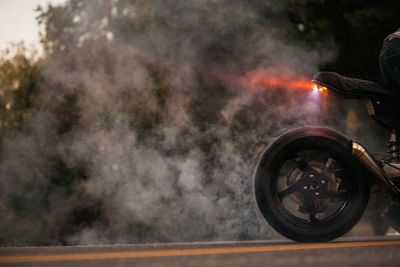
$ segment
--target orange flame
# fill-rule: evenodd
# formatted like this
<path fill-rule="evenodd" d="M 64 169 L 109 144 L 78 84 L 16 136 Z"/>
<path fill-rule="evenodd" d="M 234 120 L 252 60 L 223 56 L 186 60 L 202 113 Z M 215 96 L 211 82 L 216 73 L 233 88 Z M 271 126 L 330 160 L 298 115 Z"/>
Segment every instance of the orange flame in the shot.
<path fill-rule="evenodd" d="M 259 73 L 250 73 L 244 78 L 244 82 L 248 85 L 261 88 L 280 88 L 300 90 L 313 90 L 322 93 L 327 92 L 327 88 L 318 84 L 311 82 L 310 79 L 303 77 L 289 77 Z"/>

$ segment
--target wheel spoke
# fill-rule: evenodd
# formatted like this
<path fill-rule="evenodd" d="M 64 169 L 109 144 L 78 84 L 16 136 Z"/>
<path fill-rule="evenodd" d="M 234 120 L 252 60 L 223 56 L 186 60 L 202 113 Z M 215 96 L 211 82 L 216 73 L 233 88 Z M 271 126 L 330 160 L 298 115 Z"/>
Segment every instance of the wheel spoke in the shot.
<path fill-rule="evenodd" d="M 328 158 L 324 165 L 323 170 L 323 172 L 329 172 L 327 171 L 331 168 L 333 161 L 333 159 L 332 158 Z"/>
<path fill-rule="evenodd" d="M 286 188 L 280 192 L 279 191 L 278 195 L 281 200 L 285 197 L 300 190 L 304 183 L 304 181 L 303 180 L 300 180 L 296 181 L 292 184 L 291 184 Z"/>
<path fill-rule="evenodd" d="M 294 161 L 297 165 L 300 170 L 309 174 L 317 175 L 318 173 L 317 171 L 308 164 L 308 162 L 299 157 L 298 157 L 294 159 Z"/>
<path fill-rule="evenodd" d="M 304 196 L 304 203 L 306 212 L 309 214 L 309 218 L 310 222 L 315 222 L 317 221 L 316 214 L 316 210 L 315 205 L 313 199 L 308 196 Z"/>

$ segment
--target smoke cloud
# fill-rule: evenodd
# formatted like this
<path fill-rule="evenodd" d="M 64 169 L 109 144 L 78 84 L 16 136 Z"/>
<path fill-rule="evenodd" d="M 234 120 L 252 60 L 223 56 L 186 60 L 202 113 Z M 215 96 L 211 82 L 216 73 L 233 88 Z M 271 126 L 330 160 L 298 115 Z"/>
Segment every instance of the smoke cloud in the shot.
<path fill-rule="evenodd" d="M 265 239 L 276 235 L 258 213 L 253 197 L 252 176 L 257 161 L 269 142 L 288 129 L 306 125 L 327 124 L 322 104 L 303 92 L 256 88 L 237 83 L 237 78 L 251 71 L 262 71 L 272 74 L 283 74 L 289 77 L 309 77 L 334 54 L 319 49 L 313 51 L 287 41 L 288 23 L 285 17 L 284 1 L 254 1 L 196 0 L 176 1 L 149 1 L 83 1 L 75 10 L 71 1 L 62 8 L 72 14 L 73 22 L 63 33 L 61 46 L 54 43 L 42 65 L 41 91 L 33 108 L 33 115 L 25 121 L 21 131 L 10 133 L 1 142 L 0 187 L 0 243 L 6 245 L 90 244 Z"/>

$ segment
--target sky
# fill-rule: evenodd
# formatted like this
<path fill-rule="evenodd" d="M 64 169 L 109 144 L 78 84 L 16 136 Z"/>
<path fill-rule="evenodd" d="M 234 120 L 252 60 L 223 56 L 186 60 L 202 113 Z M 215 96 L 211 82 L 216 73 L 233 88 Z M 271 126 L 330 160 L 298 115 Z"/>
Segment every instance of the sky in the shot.
<path fill-rule="evenodd" d="M 4 49 L 8 43 L 23 41 L 30 45 L 31 44 L 37 46 L 39 49 L 39 33 L 38 35 L 39 28 L 35 18 L 37 14 L 34 10 L 38 5 L 47 5 L 48 3 L 57 4 L 65 2 L 67 0 L 0 0 L 0 49 Z"/>

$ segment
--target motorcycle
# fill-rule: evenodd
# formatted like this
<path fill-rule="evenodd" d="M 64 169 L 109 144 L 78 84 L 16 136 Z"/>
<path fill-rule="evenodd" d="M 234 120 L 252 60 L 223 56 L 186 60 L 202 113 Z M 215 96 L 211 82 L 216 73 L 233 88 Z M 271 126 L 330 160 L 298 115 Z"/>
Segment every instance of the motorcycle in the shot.
<path fill-rule="evenodd" d="M 384 212 L 384 216 L 394 229 L 398 230 L 400 222 L 400 142 L 397 134 L 400 130 L 400 94 L 375 82 L 350 78 L 331 72 L 320 72 L 313 76 L 313 86 L 316 91 L 325 91 L 332 92 L 341 97 L 366 101 L 368 114 L 380 125 L 390 131 L 389 150 L 386 159 L 378 160 L 361 144 L 332 129 L 320 127 L 306 127 L 293 130 L 282 135 L 267 148 L 257 166 L 254 177 L 254 191 L 257 204 L 261 213 L 266 220 L 276 231 L 290 239 L 301 242 L 321 242 L 333 240 L 345 234 L 358 222 L 366 209 L 371 192 L 371 185 L 377 185 L 382 196 L 388 197 L 391 201 Z"/>

